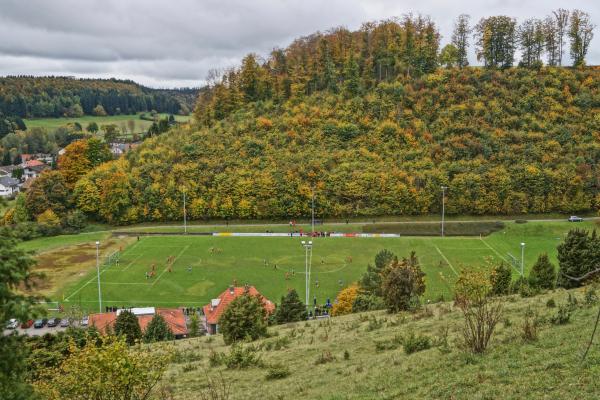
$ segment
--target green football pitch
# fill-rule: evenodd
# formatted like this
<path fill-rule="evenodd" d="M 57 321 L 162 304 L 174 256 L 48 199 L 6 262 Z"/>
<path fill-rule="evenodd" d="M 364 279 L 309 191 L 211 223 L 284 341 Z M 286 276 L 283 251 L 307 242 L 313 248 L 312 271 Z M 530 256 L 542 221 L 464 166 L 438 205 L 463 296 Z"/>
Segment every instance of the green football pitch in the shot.
<path fill-rule="evenodd" d="M 142 237 L 121 251 L 119 263 L 103 264 L 100 272 L 103 306 L 182 306 L 195 307 L 204 305 L 234 283 L 254 285 L 262 294 L 277 302 L 288 289 L 295 288 L 303 299 L 305 295 L 305 251 L 300 242 L 307 238 L 273 237 L 233 237 L 183 236 L 154 236 Z M 548 253 L 552 261 L 556 263 L 556 247 L 570 228 L 577 227 L 591 229 L 594 223 L 571 224 L 564 222 L 531 222 L 525 224 L 507 223 L 505 229 L 483 238 L 475 237 L 326 238 L 313 238 L 310 302 L 315 295 L 319 303 L 324 303 L 327 298 L 333 300 L 340 289 L 358 280 L 379 249 L 389 249 L 400 257 L 407 256 L 414 250 L 426 275 L 426 299 L 433 300 L 443 296 L 447 299 L 451 296 L 453 284 L 463 268 L 488 268 L 499 261 L 512 262 L 510 254 L 518 261 L 513 270 L 516 277 L 520 268 L 521 250 L 520 242 L 525 242 L 525 272 L 530 269 L 540 253 Z M 68 304 L 78 304 L 84 309 L 94 311 L 98 309 L 98 292 L 95 268 L 77 283 L 66 286 L 56 300 Z M 154 263 L 155 276 L 146 277 Z M 170 256 L 174 260 L 168 269 L 167 260 Z"/>

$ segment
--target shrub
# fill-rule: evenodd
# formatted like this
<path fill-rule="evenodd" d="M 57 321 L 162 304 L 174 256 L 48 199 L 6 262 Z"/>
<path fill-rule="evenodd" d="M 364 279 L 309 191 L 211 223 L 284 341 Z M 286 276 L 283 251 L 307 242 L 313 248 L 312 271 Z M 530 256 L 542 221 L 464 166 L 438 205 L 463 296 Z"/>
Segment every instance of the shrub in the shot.
<path fill-rule="evenodd" d="M 224 355 L 222 359 L 222 363 L 229 369 L 244 369 L 253 366 L 262 366 L 263 364 L 260 358 L 256 353 L 256 349 L 252 346 L 245 346 L 245 347 L 238 343 L 234 343 L 231 347 L 229 354 Z"/>
<path fill-rule="evenodd" d="M 350 358 L 350 354 L 348 350 L 344 350 L 343 357 L 344 360 L 349 360 Z"/>
<path fill-rule="evenodd" d="M 549 318 L 550 322 L 555 325 L 562 325 L 567 324 L 570 320 L 572 309 L 569 304 L 563 304 L 558 307 L 557 313 Z"/>
<path fill-rule="evenodd" d="M 287 377 L 292 374 L 291 373 L 289 369 L 285 366 L 280 364 L 278 364 L 270 366 L 267 372 L 266 377 L 267 380 L 273 380 L 282 379 Z"/>
<path fill-rule="evenodd" d="M 417 258 L 413 250 L 408 259 L 404 258 L 400 262 L 396 259 L 384 270 L 383 275 L 382 287 L 384 295 L 384 300 L 387 307 L 390 312 L 396 312 L 415 308 L 419 302 L 419 298 L 425 291 L 425 287 L 424 274 L 421 269 Z"/>
<path fill-rule="evenodd" d="M 550 298 L 546 303 L 546 307 L 549 308 L 554 308 L 556 307 L 556 303 L 554 299 Z"/>
<path fill-rule="evenodd" d="M 262 336 L 266 336 L 266 312 L 263 306 L 262 301 L 258 296 L 251 296 L 247 293 L 234 299 L 220 317 L 219 322 L 219 327 L 226 344 L 230 344 L 237 341 L 246 339 L 255 340 Z"/>
<path fill-rule="evenodd" d="M 522 338 L 526 341 L 535 341 L 538 339 L 537 324 L 537 320 L 535 315 L 532 310 L 528 308 L 525 315 L 523 322 L 521 326 L 521 334 Z"/>
<path fill-rule="evenodd" d="M 353 311 L 353 304 L 358 294 L 358 285 L 352 285 L 342 290 L 341 290 L 337 297 L 337 302 L 333 305 L 331 314 L 334 316 L 338 316 L 348 314 Z"/>
<path fill-rule="evenodd" d="M 315 365 L 319 365 L 324 364 L 335 361 L 335 356 L 333 356 L 331 352 L 327 350 L 326 350 L 321 353 L 315 362 Z"/>
<path fill-rule="evenodd" d="M 529 283 L 533 288 L 546 289 L 553 289 L 555 285 L 556 281 L 556 274 L 554 266 L 550 262 L 548 258 L 547 254 L 540 254 L 529 275 Z"/>
<path fill-rule="evenodd" d="M 416 335 L 411 331 L 409 334 L 402 338 L 402 342 L 403 348 L 406 354 L 410 354 L 428 349 L 431 347 L 431 341 L 429 337 L 422 335 Z"/>
<path fill-rule="evenodd" d="M 492 286 L 485 274 L 479 271 L 475 271 L 463 270 L 455 286 L 455 292 L 456 302 L 463 314 L 464 318 L 463 337 L 465 346 L 474 353 L 482 353 L 486 349 L 493 334 L 496 326 L 502 315 L 502 306 L 500 302 L 490 298 Z"/>
<path fill-rule="evenodd" d="M 585 295 L 584 300 L 587 305 L 593 305 L 597 303 L 598 301 L 598 297 L 594 288 L 588 288 L 585 293 Z"/>
<path fill-rule="evenodd" d="M 372 311 L 384 309 L 386 307 L 382 297 L 377 296 L 372 294 L 359 293 L 356 297 L 352 306 L 352 312 L 356 313 L 357 312 Z"/>

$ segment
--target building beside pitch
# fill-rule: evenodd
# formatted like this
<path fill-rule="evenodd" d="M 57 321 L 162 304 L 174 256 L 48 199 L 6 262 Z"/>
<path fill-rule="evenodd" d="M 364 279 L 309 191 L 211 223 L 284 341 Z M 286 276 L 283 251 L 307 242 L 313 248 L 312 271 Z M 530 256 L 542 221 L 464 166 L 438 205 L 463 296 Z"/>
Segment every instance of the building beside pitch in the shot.
<path fill-rule="evenodd" d="M 128 309 L 137 317 L 142 332 L 145 332 L 147 326 L 156 314 L 161 315 L 174 336 L 178 339 L 187 337 L 188 333 L 185 316 L 181 309 L 158 308 L 150 307 L 144 307 L 142 308 L 132 308 Z M 120 309 L 115 312 L 98 313 L 89 315 L 89 326 L 95 326 L 101 333 L 105 333 L 108 326 L 114 333 L 114 327 L 117 317 L 123 310 Z"/>
<path fill-rule="evenodd" d="M 267 313 L 270 314 L 275 311 L 275 304 L 260 294 L 254 286 L 248 286 L 238 287 L 230 286 L 227 290 L 220 294 L 216 299 L 212 299 L 211 302 L 203 307 L 203 312 L 205 317 L 204 322 L 205 329 L 208 334 L 216 334 L 218 331 L 218 322 L 220 317 L 234 299 L 245 294 L 248 294 L 252 296 L 257 296 L 260 298 Z"/>

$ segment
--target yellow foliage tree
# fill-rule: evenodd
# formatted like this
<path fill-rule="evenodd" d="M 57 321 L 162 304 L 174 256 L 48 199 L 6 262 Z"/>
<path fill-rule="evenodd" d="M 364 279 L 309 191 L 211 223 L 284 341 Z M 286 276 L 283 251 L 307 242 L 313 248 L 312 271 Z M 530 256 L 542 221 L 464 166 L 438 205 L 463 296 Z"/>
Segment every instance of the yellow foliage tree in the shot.
<path fill-rule="evenodd" d="M 337 297 L 336 302 L 333 306 L 332 311 L 332 316 L 338 316 L 348 314 L 352 312 L 352 306 L 358 294 L 359 289 L 357 285 L 354 284 L 342 290 L 341 290 Z"/>
<path fill-rule="evenodd" d="M 161 353 L 142 346 L 128 347 L 123 338 L 106 337 L 96 340 L 88 340 L 84 348 L 80 348 L 72 341 L 69 350 L 70 356 L 64 360 L 59 367 L 47 370 L 34 385 L 35 389 L 42 397 L 50 400 L 105 399 L 141 400 L 151 398 L 156 385 L 160 382 L 168 363 L 168 357 L 165 353 Z"/>
<path fill-rule="evenodd" d="M 45 210 L 42 214 L 38 215 L 36 219 L 37 221 L 40 225 L 44 225 L 50 227 L 55 227 L 59 225 L 60 225 L 60 220 L 56 214 L 56 213 L 50 209 Z"/>

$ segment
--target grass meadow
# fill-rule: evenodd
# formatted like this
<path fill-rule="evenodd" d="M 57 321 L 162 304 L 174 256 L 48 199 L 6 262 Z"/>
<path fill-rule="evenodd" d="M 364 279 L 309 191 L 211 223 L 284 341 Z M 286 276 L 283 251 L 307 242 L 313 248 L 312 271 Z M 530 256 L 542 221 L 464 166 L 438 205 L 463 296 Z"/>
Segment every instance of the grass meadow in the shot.
<path fill-rule="evenodd" d="M 504 299 L 504 310 L 488 349 L 482 356 L 468 353 L 461 348 L 463 320 L 461 312 L 449 302 L 429 305 L 414 313 L 388 314 L 384 311 L 348 315 L 327 320 L 317 320 L 270 327 L 271 336 L 245 345 L 259 361 L 258 365 L 243 369 L 231 369 L 213 363 L 214 354 L 230 354 L 231 346 L 225 346 L 221 335 L 188 339 L 152 346 L 168 348 L 173 357 L 163 382 L 171 391 L 175 400 L 199 399 L 201 392 L 206 393 L 210 378 L 215 388 L 221 380 L 229 387 L 229 400 L 255 398 L 271 400 L 282 399 L 362 400 L 389 399 L 565 399 L 596 400 L 600 391 L 600 348 L 597 344 L 592 347 L 585 362 L 581 362 L 581 354 L 591 334 L 598 307 L 584 303 L 584 289 L 568 291 L 558 290 L 528 299 L 512 296 Z M 573 311 L 568 324 L 556 325 L 549 322 L 558 309 L 545 306 L 550 298 L 558 305 L 566 304 L 568 294 L 577 297 L 579 306 Z M 409 354 L 403 348 L 402 340 L 412 334 L 428 338 L 431 348 Z M 528 312 L 536 318 L 537 338 L 526 340 L 522 337 L 524 318 Z M 287 372 L 275 379 L 268 372 L 272 369 Z"/>
<path fill-rule="evenodd" d="M 78 122 L 85 129 L 89 123 L 96 122 L 100 128 L 99 133 L 103 133 L 101 125 L 114 124 L 121 129 L 125 128 L 127 132 L 131 133 L 128 125 L 128 121 L 134 121 L 134 133 L 141 133 L 147 131 L 153 121 L 144 120 L 140 119 L 138 114 L 133 115 L 96 116 L 85 116 L 73 118 L 47 118 L 25 119 L 24 121 L 28 129 L 39 127 L 49 129 L 53 129 L 73 123 Z M 191 118 L 188 116 L 175 116 L 176 121 L 181 122 L 186 122 Z M 159 114 L 160 118 L 163 118 L 169 114 Z"/>
<path fill-rule="evenodd" d="M 84 309 L 96 310 L 98 295 L 96 281 L 94 240 L 102 240 L 101 259 L 118 249 L 122 249 L 119 264 L 103 265 L 101 270 L 102 298 L 105 305 L 128 306 L 200 306 L 215 297 L 233 283 L 254 285 L 264 295 L 277 302 L 288 289 L 295 288 L 304 299 L 305 265 L 305 253 L 299 238 L 278 237 L 142 236 L 138 240 L 134 237 L 110 236 L 105 231 L 63 238 L 64 247 L 60 248 L 61 237 L 42 239 L 24 244 L 31 249 L 43 249 L 41 241 L 54 249 L 43 254 L 46 275 L 51 274 L 57 256 L 66 254 L 76 258 L 78 245 L 87 253 L 85 262 L 76 263 L 60 257 L 62 268 L 69 271 L 64 284 L 58 284 L 48 293 L 54 300 L 79 305 Z M 576 227 L 590 229 L 596 226 L 591 221 L 573 225 L 566 222 L 531 222 L 526 224 L 507 223 L 503 229 L 488 236 L 449 237 L 351 238 L 314 238 L 311 278 L 311 300 L 316 295 L 318 303 L 324 303 L 327 298 L 333 300 L 340 289 L 358 280 L 378 251 L 387 248 L 401 257 L 415 251 L 426 274 L 426 300 L 450 299 L 453 284 L 463 268 L 487 268 L 501 261 L 510 261 L 509 252 L 520 261 L 520 243 L 525 242 L 525 268 L 526 274 L 541 253 L 548 253 L 552 261 L 556 263 L 556 247 L 570 228 Z M 174 257 L 172 271 L 167 268 L 167 257 Z M 155 277 L 146 278 L 146 273 L 151 271 L 154 263 Z"/>

